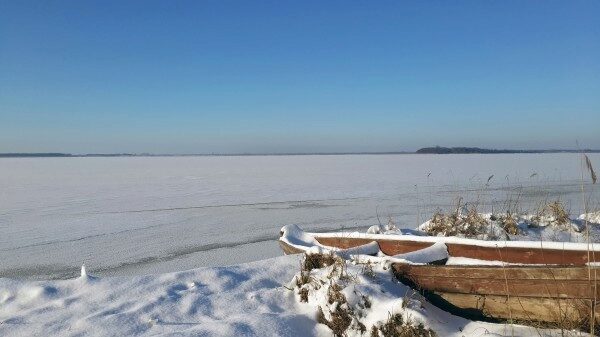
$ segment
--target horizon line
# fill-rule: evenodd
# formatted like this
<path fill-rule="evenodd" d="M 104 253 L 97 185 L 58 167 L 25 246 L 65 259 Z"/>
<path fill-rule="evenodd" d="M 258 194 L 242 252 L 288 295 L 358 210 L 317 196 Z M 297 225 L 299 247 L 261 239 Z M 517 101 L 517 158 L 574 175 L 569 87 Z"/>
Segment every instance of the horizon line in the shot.
<path fill-rule="evenodd" d="M 408 154 L 524 154 L 547 153 L 600 153 L 600 149 L 529 149 L 525 150 L 503 149 L 491 149 L 460 147 L 453 147 L 449 149 L 461 148 L 466 149 L 476 149 L 481 151 L 479 152 L 453 153 L 418 152 L 420 151 L 364 151 L 354 152 L 350 151 L 330 152 L 250 152 L 228 153 L 149 153 L 145 152 L 137 153 L 78 153 L 52 152 L 12 152 L 0 153 L 0 158 L 47 157 L 151 157 L 173 157 L 196 156 L 292 156 L 315 155 L 385 155 Z M 428 149 L 443 148 L 445 147 L 428 147 L 422 149 Z"/>

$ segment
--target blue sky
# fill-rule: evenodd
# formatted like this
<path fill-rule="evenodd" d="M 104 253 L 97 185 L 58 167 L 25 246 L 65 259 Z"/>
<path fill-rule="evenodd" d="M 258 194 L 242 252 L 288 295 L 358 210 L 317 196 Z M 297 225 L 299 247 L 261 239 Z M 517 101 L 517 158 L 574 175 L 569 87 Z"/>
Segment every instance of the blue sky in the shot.
<path fill-rule="evenodd" d="M 435 145 L 529 149 L 536 148 L 575 148 L 576 139 L 584 147 L 600 149 L 600 1 L 224 1 L 5 1 L 0 1 L 0 152 L 127 152 L 186 153 L 400 151 Z"/>

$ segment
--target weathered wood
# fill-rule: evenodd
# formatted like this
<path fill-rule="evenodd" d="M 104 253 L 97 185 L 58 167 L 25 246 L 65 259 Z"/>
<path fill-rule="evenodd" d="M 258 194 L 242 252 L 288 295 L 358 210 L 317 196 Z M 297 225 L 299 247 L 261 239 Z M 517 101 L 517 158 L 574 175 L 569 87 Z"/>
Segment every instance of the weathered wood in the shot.
<path fill-rule="evenodd" d="M 477 312 L 484 316 L 498 319 L 511 320 L 534 321 L 560 323 L 564 326 L 580 327 L 585 322 L 589 319 L 592 306 L 592 300 L 586 299 L 533 298 L 529 297 L 507 296 L 479 295 L 447 293 L 441 292 L 435 292 L 434 294 L 439 296 L 450 305 L 463 312 Z"/>
<path fill-rule="evenodd" d="M 445 292 L 467 294 L 494 295 L 508 295 L 526 297 L 595 299 L 600 297 L 600 279 L 587 279 L 588 268 L 584 267 L 568 268 L 556 268 L 560 278 L 556 279 L 547 277 L 552 273 L 552 268 L 544 267 L 512 266 L 514 267 L 448 266 L 394 264 L 395 273 L 401 279 L 405 279 L 414 284 L 417 288 L 437 292 Z M 590 268 L 591 275 L 598 274 L 598 268 Z"/>
<path fill-rule="evenodd" d="M 315 235 L 315 239 L 322 245 L 332 247 L 336 247 L 341 249 L 345 249 L 352 248 L 370 243 L 377 240 L 368 239 L 352 238 L 337 237 L 331 238 L 321 238 Z"/>
<path fill-rule="evenodd" d="M 436 277 L 470 279 L 491 279 L 496 278 L 500 279 L 527 280 L 533 279 L 544 280 L 583 280 L 596 279 L 600 280 L 600 268 L 595 267 L 567 266 L 555 266 L 551 265 L 543 266 L 517 265 L 497 266 L 471 265 L 447 265 L 440 269 L 438 266 L 422 265 L 396 264 L 396 268 L 400 271 L 416 276 L 425 277 Z"/>
<path fill-rule="evenodd" d="M 579 265 L 585 265 L 588 260 L 588 254 L 587 250 L 565 250 L 544 248 L 543 244 L 538 248 L 504 247 L 486 247 L 471 245 L 449 243 L 447 245 L 449 254 L 454 257 L 464 257 L 492 261 L 502 261 L 510 263 L 531 264 Z M 600 253 L 597 258 L 594 254 L 590 254 L 590 261 L 600 261 Z"/>
<path fill-rule="evenodd" d="M 281 248 L 287 256 L 288 255 L 299 254 L 304 252 L 303 250 L 296 248 L 282 241 L 278 241 L 279 244 Z"/>
<path fill-rule="evenodd" d="M 486 266 L 444 266 L 393 264 L 394 273 L 400 280 L 421 291 L 438 306 L 460 315 L 481 315 L 496 319 L 511 319 L 560 323 L 567 321 L 575 323 L 589 319 L 593 304 L 600 296 L 600 279 L 593 278 L 596 273 L 600 276 L 599 268 L 577 267 L 519 266 L 502 267 Z M 599 316 L 595 318 L 600 323 Z"/>
<path fill-rule="evenodd" d="M 545 280 L 511 280 L 489 279 L 481 279 L 439 278 L 429 277 L 431 278 L 419 278 L 415 282 L 420 288 L 435 291 L 439 291 L 468 294 L 515 295 L 527 297 L 585 298 L 594 298 L 595 289 L 588 281 L 569 281 L 563 280 L 559 281 Z"/>

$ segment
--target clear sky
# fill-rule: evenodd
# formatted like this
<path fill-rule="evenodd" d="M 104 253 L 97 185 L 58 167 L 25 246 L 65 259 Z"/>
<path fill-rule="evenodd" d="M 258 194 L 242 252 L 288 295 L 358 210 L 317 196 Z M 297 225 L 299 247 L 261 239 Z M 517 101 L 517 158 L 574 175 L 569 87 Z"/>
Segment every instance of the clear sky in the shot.
<path fill-rule="evenodd" d="M 575 148 L 576 139 L 583 147 L 600 148 L 600 1 L 208 1 L 42 1 L 0 0 L 0 152 L 69 152 L 73 153 L 124 152 L 185 153 L 400 151 L 435 145 L 528 149 L 541 148 Z"/>

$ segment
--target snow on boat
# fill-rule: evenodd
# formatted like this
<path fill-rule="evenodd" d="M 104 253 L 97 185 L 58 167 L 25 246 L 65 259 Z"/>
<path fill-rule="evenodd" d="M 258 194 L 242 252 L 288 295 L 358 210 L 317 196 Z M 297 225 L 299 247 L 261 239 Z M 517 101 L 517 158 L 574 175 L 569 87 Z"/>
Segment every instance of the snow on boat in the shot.
<path fill-rule="evenodd" d="M 431 302 L 452 313 L 470 318 L 488 318 L 502 320 L 535 321 L 564 324 L 568 322 L 581 326 L 593 321 L 600 322 L 600 316 L 595 309 L 600 293 L 600 267 L 596 264 L 600 259 L 600 244 L 556 242 L 510 241 L 487 241 L 450 237 L 439 237 L 350 233 L 306 233 L 297 226 L 291 225 L 282 228 L 279 244 L 286 254 L 329 251 L 339 255 L 358 256 L 391 263 L 395 276 L 403 282 L 422 292 Z"/>
<path fill-rule="evenodd" d="M 591 262 L 600 262 L 600 243 L 591 244 L 567 242 L 529 241 L 488 241 L 455 237 L 445 237 L 401 235 L 370 234 L 355 232 L 318 233 L 306 233 L 296 225 L 288 225 L 281 229 L 279 243 L 283 251 L 287 254 L 301 253 L 306 246 L 320 246 L 338 249 L 346 249 L 361 246 L 374 241 L 378 243 L 380 249 L 385 255 L 392 256 L 419 250 L 440 242 L 446 245 L 450 256 L 490 261 L 499 261 L 516 264 L 568 265 L 577 266 L 584 266 Z"/>

